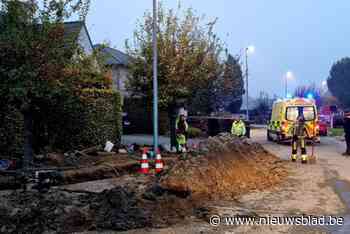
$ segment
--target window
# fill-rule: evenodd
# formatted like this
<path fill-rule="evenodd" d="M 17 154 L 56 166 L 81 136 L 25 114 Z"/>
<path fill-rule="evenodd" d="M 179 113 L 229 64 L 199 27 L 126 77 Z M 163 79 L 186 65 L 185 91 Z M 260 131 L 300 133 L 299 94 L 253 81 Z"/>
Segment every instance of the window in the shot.
<path fill-rule="evenodd" d="M 306 121 L 310 121 L 315 119 L 315 110 L 313 106 L 307 106 L 303 108 L 303 114 Z"/>
<path fill-rule="evenodd" d="M 286 119 L 292 121 L 296 121 L 296 120 L 298 116 L 298 107 L 287 107 L 286 115 Z"/>
<path fill-rule="evenodd" d="M 303 111 L 303 115 L 306 121 L 311 121 L 315 119 L 315 108 L 312 106 L 297 106 L 293 107 L 287 107 L 286 115 L 286 119 L 292 121 L 296 121 L 297 118 L 299 114 L 299 112 Z"/>

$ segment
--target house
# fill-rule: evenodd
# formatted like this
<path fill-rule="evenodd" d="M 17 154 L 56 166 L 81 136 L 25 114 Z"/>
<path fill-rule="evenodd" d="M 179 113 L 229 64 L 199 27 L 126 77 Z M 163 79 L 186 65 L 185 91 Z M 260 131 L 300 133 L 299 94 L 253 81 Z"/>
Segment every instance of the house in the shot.
<path fill-rule="evenodd" d="M 91 39 L 91 38 L 87 29 L 85 22 L 81 21 L 74 21 L 70 22 L 64 22 L 64 37 L 69 39 L 73 38 L 74 40 L 76 39 L 78 44 L 83 51 L 85 55 L 91 55 L 93 52 L 93 45 Z M 4 13 L 0 11 L 0 25 L 2 22 Z"/>
<path fill-rule="evenodd" d="M 91 55 L 93 52 L 93 45 L 88 31 L 86 25 L 84 21 L 74 21 L 70 22 L 64 22 L 64 35 L 65 37 L 70 39 L 77 40 L 78 44 L 86 55 Z M 31 2 L 24 2 L 24 1 L 20 3 L 25 11 L 32 12 L 35 7 Z M 3 18 L 5 14 L 4 12 L 0 10 L 0 24 L 3 23 Z M 40 23 L 38 26 L 40 27 Z"/>
<path fill-rule="evenodd" d="M 126 89 L 126 82 L 130 74 L 128 68 L 129 63 L 130 61 L 130 57 L 126 54 L 119 50 L 113 48 L 107 47 L 105 47 L 99 44 L 98 44 L 93 47 L 96 49 L 101 49 L 102 53 L 105 58 L 105 65 L 110 67 L 111 68 L 112 76 L 113 83 L 112 84 L 113 89 L 118 90 L 122 95 L 124 97 L 128 96 L 128 93 Z"/>
<path fill-rule="evenodd" d="M 64 25 L 64 33 L 65 37 L 77 37 L 76 39 L 78 44 L 86 55 L 91 55 L 93 52 L 93 45 L 91 39 L 91 38 L 87 29 L 85 22 L 81 21 L 73 21 L 71 22 L 65 22 Z"/>

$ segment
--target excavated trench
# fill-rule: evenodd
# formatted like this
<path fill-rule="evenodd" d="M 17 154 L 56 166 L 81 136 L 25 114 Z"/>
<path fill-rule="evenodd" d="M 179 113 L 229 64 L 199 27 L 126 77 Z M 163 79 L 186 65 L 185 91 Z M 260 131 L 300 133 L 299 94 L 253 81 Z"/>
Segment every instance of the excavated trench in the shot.
<path fill-rule="evenodd" d="M 75 171 L 66 172 L 66 183 L 89 181 L 93 187 L 98 185 L 99 181 L 90 181 L 111 176 L 116 178 L 117 183 L 111 185 L 104 191 L 100 188 L 99 192 L 89 192 L 85 182 L 78 191 L 71 192 L 69 187 L 65 192 L 56 188 L 44 194 L 32 191 L 24 192 L 15 192 L 2 196 L 0 200 L 0 233 L 9 233 L 48 232 L 67 233 L 91 230 L 114 230 L 118 231 L 149 227 L 155 228 L 166 227 L 183 222 L 189 217 L 195 217 L 202 219 L 204 207 L 202 201 L 223 199 L 232 200 L 247 192 L 266 189 L 279 184 L 287 176 L 288 172 L 282 161 L 265 150 L 258 144 L 232 137 L 228 134 L 208 139 L 201 147 L 204 153 L 200 152 L 184 157 L 175 157 L 165 162 L 166 167 L 164 172 L 159 176 L 140 176 L 136 173 L 138 161 L 129 162 L 121 157 L 115 165 L 115 157 L 106 158 L 102 161 L 100 160 L 92 167 Z"/>

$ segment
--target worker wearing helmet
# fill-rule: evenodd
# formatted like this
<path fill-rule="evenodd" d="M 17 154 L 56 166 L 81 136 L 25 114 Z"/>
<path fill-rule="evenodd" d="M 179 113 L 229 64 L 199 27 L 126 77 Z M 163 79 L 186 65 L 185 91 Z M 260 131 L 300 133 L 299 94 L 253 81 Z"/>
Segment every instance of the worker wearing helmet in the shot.
<path fill-rule="evenodd" d="M 240 118 L 235 120 L 234 120 L 232 124 L 231 133 L 233 135 L 238 137 L 242 137 L 246 135 L 246 129 L 244 121 Z"/>
<path fill-rule="evenodd" d="M 188 124 L 186 120 L 186 118 L 184 114 L 180 114 L 180 115 L 176 120 L 176 133 L 177 147 L 177 151 L 180 152 L 185 152 L 187 147 L 187 140 Z"/>
<path fill-rule="evenodd" d="M 292 128 L 293 133 L 292 144 L 292 154 L 291 158 L 294 163 L 297 159 L 298 147 L 298 145 L 300 145 L 301 151 L 301 157 L 302 163 L 307 163 L 308 159 L 306 148 L 305 139 L 306 135 L 305 126 L 305 119 L 302 113 L 302 111 L 299 111 L 299 115 L 298 115 L 297 119 Z"/>

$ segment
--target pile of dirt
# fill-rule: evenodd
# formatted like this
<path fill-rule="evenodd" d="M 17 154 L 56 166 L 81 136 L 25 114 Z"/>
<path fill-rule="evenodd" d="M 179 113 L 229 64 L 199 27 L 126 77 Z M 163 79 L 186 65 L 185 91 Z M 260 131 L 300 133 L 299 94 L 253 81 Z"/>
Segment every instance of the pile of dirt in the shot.
<path fill-rule="evenodd" d="M 194 213 L 195 205 L 190 198 L 183 198 L 168 193 L 157 185 L 152 185 L 145 189 L 137 190 L 130 187 L 118 187 L 99 193 L 74 193 L 58 190 L 51 190 L 50 192 L 43 194 L 31 191 L 23 192 L 15 192 L 1 196 L 0 203 L 0 233 L 72 233 L 76 232 L 109 230 L 122 231 L 141 228 L 155 228 L 166 227 L 181 222 Z"/>
<path fill-rule="evenodd" d="M 96 225 L 98 229 L 110 230 L 125 230 L 139 228 L 153 225 L 150 219 L 150 211 L 146 210 L 141 204 L 140 198 L 139 200 L 133 191 L 129 191 L 122 187 L 118 187 L 111 190 L 105 191 L 98 195 L 92 198 L 91 202 L 89 202 L 91 205 L 91 210 L 94 211 Z"/>
<path fill-rule="evenodd" d="M 149 211 L 143 208 L 140 201 L 133 192 L 121 187 L 115 187 L 117 188 L 97 194 L 73 194 L 61 191 L 54 191 L 44 194 L 40 194 L 36 192 L 30 192 L 12 193 L 1 198 L 0 205 L 0 233 L 40 233 L 53 231 L 59 233 L 67 233 L 91 230 L 126 230 L 151 226 Z"/>
<path fill-rule="evenodd" d="M 191 194 L 193 198 L 212 199 L 217 199 L 222 198 L 227 199 L 231 199 L 249 191 L 266 189 L 279 183 L 288 173 L 283 161 L 268 152 L 260 145 L 245 139 L 244 140 L 234 137 L 229 134 L 222 134 L 218 136 L 210 138 L 206 141 L 201 143 L 200 148 L 202 152 L 207 152 L 203 157 L 194 157 L 180 161 L 173 167 L 169 171 L 161 180 L 161 186 L 168 190 Z"/>

